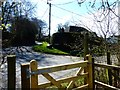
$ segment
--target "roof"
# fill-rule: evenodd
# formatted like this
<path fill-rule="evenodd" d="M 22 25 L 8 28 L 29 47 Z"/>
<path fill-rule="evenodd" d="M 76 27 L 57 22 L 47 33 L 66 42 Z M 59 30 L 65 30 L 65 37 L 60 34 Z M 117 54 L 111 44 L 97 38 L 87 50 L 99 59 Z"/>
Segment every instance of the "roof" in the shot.
<path fill-rule="evenodd" d="M 70 32 L 88 32 L 88 30 L 82 27 L 72 26 L 70 26 L 69 31 Z"/>

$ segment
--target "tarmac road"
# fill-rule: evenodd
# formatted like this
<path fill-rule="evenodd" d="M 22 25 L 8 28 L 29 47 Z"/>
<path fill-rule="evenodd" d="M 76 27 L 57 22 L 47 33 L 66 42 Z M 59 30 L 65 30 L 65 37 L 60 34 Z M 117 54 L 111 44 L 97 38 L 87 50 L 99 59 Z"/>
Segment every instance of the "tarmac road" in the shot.
<path fill-rule="evenodd" d="M 5 55 L 6 52 L 10 51 L 14 54 L 16 54 L 16 86 L 17 88 L 21 88 L 21 72 L 20 74 L 21 69 L 20 65 L 23 63 L 25 63 L 29 62 L 34 59 L 35 60 L 38 62 L 38 66 L 40 67 L 44 67 L 49 66 L 58 65 L 68 63 L 74 62 L 83 61 L 83 58 L 71 56 L 56 55 L 46 54 L 35 52 L 32 50 L 32 47 L 24 47 L 16 48 L 18 47 L 14 47 L 6 49 L 6 51 L 3 51 L 3 55 Z M 0 90 L 1 90 L 1 88 L 7 88 L 7 63 L 5 63 L 0 67 Z M 73 69 L 71 70 L 56 72 L 55 72 L 49 75 L 52 75 L 55 79 L 59 79 L 64 77 L 73 76 L 76 72 L 77 69 Z M 104 63 L 108 62 L 105 60 L 107 60 L 106 56 L 101 56 L 99 57 L 95 57 L 95 62 L 100 63 Z M 39 75 L 39 83 L 44 83 L 49 81 L 43 77 L 44 76 Z M 117 63 L 117 59 L 116 56 L 113 55 L 111 56 L 112 64 Z"/>
<path fill-rule="evenodd" d="M 38 66 L 41 67 L 50 66 L 62 64 L 74 62 L 83 61 L 83 58 L 71 56 L 56 55 L 46 54 L 35 52 L 33 51 L 31 47 L 23 47 L 15 49 L 17 48 L 15 47 L 9 48 L 14 51 L 11 52 L 16 54 L 16 83 L 17 81 L 16 87 L 19 88 L 21 87 L 21 79 L 20 66 L 22 63 L 26 63 L 29 62 L 34 59 L 35 60 L 38 62 Z M 65 77 L 71 76 L 75 74 L 77 69 L 73 69 L 71 70 L 56 72 L 51 74 L 55 79 L 59 79 Z M 7 86 L 7 63 L 6 63 L 0 67 L 2 68 L 1 71 L 0 75 L 2 75 L 2 78 L 0 78 L 1 79 L 0 82 L 1 80 L 0 86 L 4 88 L 5 87 Z M 39 83 L 49 82 L 48 81 L 48 80 L 43 77 L 44 76 L 39 75 Z M 4 51 L 3 54 L 5 53 Z"/>

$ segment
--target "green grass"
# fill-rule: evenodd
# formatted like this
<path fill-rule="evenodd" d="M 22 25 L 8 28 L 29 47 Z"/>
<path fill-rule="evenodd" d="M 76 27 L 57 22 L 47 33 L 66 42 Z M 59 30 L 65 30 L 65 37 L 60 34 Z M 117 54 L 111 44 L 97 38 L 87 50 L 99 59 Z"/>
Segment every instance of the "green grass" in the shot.
<path fill-rule="evenodd" d="M 51 48 L 47 48 L 48 43 L 47 42 L 43 42 L 42 45 L 35 45 L 33 48 L 34 51 L 45 53 L 51 54 L 62 55 L 68 55 L 68 53 L 62 51 L 54 48 L 49 49 Z"/>

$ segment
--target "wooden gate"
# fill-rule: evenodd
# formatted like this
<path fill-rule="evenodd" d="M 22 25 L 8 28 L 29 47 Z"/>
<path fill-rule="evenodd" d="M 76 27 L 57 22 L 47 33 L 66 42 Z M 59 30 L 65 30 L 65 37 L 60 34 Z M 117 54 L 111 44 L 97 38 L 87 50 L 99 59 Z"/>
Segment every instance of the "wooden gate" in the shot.
<path fill-rule="evenodd" d="M 87 83 L 84 85 L 80 86 L 76 88 L 74 88 L 75 90 L 78 89 L 89 88 L 93 89 L 93 80 L 92 59 L 91 55 L 87 55 L 85 61 L 77 62 L 67 64 L 52 66 L 44 67 L 42 68 L 38 67 L 36 60 L 31 60 L 31 62 L 27 64 L 22 64 L 21 67 L 21 71 L 22 79 L 21 77 L 22 85 L 22 89 L 24 89 L 29 88 L 27 89 L 37 88 L 41 89 L 46 88 L 51 86 L 55 86 L 59 89 L 63 88 L 62 83 L 66 83 L 65 82 L 69 83 L 65 89 L 67 89 L 72 88 L 73 90 L 73 85 L 75 81 L 79 79 L 80 77 L 84 77 L 85 78 Z M 64 70 L 72 69 L 74 68 L 78 68 L 78 70 L 74 76 L 70 77 L 64 78 L 57 80 L 53 77 L 50 74 L 50 73 L 59 71 Z M 50 82 L 42 84 L 38 84 L 38 75 L 42 75 L 47 79 L 50 81 Z M 88 71 L 84 71 L 85 68 Z"/>

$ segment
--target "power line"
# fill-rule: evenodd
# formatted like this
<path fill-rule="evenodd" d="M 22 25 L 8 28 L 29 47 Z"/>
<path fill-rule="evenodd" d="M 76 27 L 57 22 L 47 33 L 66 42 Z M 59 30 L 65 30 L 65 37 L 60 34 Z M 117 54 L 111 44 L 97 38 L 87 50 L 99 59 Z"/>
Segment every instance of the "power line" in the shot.
<path fill-rule="evenodd" d="M 70 13 L 73 14 L 78 15 L 76 16 L 84 17 L 84 16 L 74 12 L 63 8 L 58 6 L 58 5 L 62 5 L 72 3 L 76 0 L 69 2 L 61 4 L 50 4 L 53 6 L 65 11 Z M 52 16 L 56 18 L 62 19 L 65 20 L 63 18 L 53 15 Z M 70 20 L 71 23 L 76 24 L 75 21 L 72 21 Z M 46 2 L 42 0 L 45 4 Z M 86 18 L 86 17 L 85 16 L 85 18 Z"/>
<path fill-rule="evenodd" d="M 58 4 L 53 4 L 56 5 L 65 5 L 70 4 L 76 1 L 74 0 L 69 2 Z"/>
<path fill-rule="evenodd" d="M 53 17 L 64 20 L 63 18 L 56 16 L 52 14 Z M 68 20 L 72 23 L 75 24 L 76 24 L 75 21 Z"/>
<path fill-rule="evenodd" d="M 65 11 L 76 15 L 82 17 L 80 16 L 84 17 L 83 16 L 79 14 L 69 10 L 63 8 L 56 5 L 60 5 L 58 4 L 50 4 L 53 6 Z M 76 1 L 74 0 L 75 1 L 67 2 L 67 3 L 71 3 Z M 46 2 L 42 0 L 45 4 Z M 62 3 L 65 4 L 66 4 L 66 3 Z M 61 3 L 61 5 L 62 5 L 62 4 Z"/>
<path fill-rule="evenodd" d="M 60 7 L 54 4 L 51 5 L 54 6 L 60 9 L 68 12 L 79 16 L 81 17 L 82 15 L 79 14 L 66 9 Z"/>
<path fill-rule="evenodd" d="M 72 0 L 74 1 L 71 1 L 63 3 L 58 4 L 57 2 L 57 4 L 53 3 L 55 5 L 65 5 L 70 4 L 76 1 L 77 0 Z M 40 0 L 45 3 L 47 3 L 43 0 Z"/>
<path fill-rule="evenodd" d="M 41 18 L 43 18 L 48 10 L 48 7 L 43 14 Z"/>

